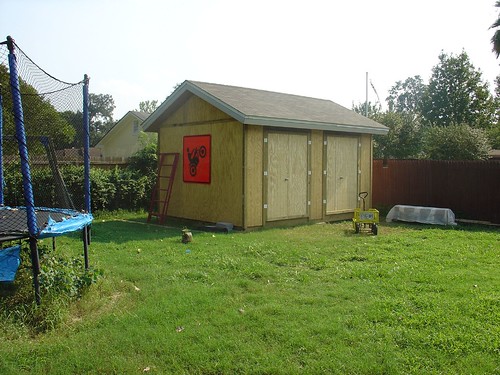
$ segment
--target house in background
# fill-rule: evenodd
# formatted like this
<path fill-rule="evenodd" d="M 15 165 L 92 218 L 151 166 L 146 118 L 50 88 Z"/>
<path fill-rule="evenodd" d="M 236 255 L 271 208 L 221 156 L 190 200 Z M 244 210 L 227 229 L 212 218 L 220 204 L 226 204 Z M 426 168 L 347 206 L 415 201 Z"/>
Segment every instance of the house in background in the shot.
<path fill-rule="evenodd" d="M 351 219 L 358 204 L 358 192 L 368 191 L 371 199 L 373 134 L 387 134 L 388 128 L 331 101 L 253 89 L 192 81 L 185 81 L 146 120 L 143 125 L 145 131 L 158 133 L 159 153 L 180 153 L 180 164 L 172 188 L 168 216 L 207 222 L 229 222 L 241 228 L 259 227 L 295 223 Z"/>
<path fill-rule="evenodd" d="M 155 142 L 156 138 L 156 134 L 146 133 L 143 132 L 142 123 L 148 118 L 149 113 L 134 111 L 129 111 L 104 135 L 94 147 L 94 154 L 99 154 L 101 160 L 119 160 L 124 161 L 146 146 L 149 142 Z"/>

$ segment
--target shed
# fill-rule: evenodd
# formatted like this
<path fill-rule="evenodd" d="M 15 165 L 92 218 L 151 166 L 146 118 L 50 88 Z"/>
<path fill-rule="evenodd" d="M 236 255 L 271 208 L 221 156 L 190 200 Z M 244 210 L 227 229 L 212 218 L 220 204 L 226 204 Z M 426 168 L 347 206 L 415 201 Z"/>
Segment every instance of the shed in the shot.
<path fill-rule="evenodd" d="M 154 141 L 153 134 L 144 134 L 142 124 L 149 114 L 145 112 L 135 111 L 128 111 L 125 115 L 112 126 L 97 143 L 94 147 L 100 151 L 100 157 L 104 160 L 126 160 L 135 153 L 143 148 L 149 143 Z"/>
<path fill-rule="evenodd" d="M 159 152 L 177 152 L 181 154 L 179 171 L 172 188 L 168 216 L 207 222 L 229 222 L 240 228 L 247 228 L 307 222 L 351 219 L 358 202 L 358 192 L 368 191 L 371 198 L 373 134 L 387 134 L 388 128 L 331 101 L 281 93 L 195 81 L 185 81 L 171 94 L 143 124 L 144 131 L 158 132 Z"/>

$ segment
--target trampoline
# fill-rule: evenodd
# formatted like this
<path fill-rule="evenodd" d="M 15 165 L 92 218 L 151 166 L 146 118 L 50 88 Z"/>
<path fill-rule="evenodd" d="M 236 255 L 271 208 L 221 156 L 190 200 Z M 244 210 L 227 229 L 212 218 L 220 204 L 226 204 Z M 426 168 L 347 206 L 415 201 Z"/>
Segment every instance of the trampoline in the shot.
<path fill-rule="evenodd" d="M 4 73 L 8 78 L 10 90 L 5 92 L 7 100 L 5 104 L 0 85 L 0 259 L 1 281 L 14 279 L 19 261 L 20 243 L 25 239 L 29 244 L 36 304 L 41 304 L 39 277 L 40 263 L 37 241 L 44 238 L 52 238 L 55 249 L 55 237 L 81 230 L 82 235 L 85 269 L 89 269 L 88 248 L 90 241 L 90 228 L 92 221 L 90 194 L 90 168 L 89 105 L 88 76 L 78 83 L 68 83 L 57 79 L 47 73 L 31 60 L 9 36 L 6 41 L 0 43 L 0 78 Z M 63 158 L 65 165 L 83 166 L 80 176 L 71 175 L 72 192 L 66 186 L 58 161 L 59 157 Z M 59 147 L 56 151 L 51 138 L 57 139 Z M 74 157 L 67 157 L 73 151 Z M 4 109 L 4 103 L 6 108 L 11 107 L 10 111 Z M 17 243 L 14 247 L 9 242 Z"/>
<path fill-rule="evenodd" d="M 39 231 L 36 238 L 41 239 L 51 237 L 55 237 L 76 231 L 81 230 L 92 223 L 93 218 L 91 214 L 79 212 L 75 210 L 50 208 L 44 207 L 35 207 L 35 215 L 37 227 Z M 4 206 L 0 208 L 0 242 L 17 239 L 29 238 L 28 219 L 26 207 L 12 207 Z"/>

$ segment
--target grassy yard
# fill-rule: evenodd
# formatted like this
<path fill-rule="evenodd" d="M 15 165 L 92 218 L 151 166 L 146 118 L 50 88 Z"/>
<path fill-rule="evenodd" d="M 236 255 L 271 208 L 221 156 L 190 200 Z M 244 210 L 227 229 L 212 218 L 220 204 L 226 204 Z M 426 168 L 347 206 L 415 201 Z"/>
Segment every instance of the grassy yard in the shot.
<path fill-rule="evenodd" d="M 478 226 L 434 227 L 420 225 L 382 224 L 378 236 L 354 234 L 351 223 L 321 224 L 243 233 L 218 234 L 195 232 L 192 244 L 182 244 L 180 230 L 144 224 L 144 215 L 122 214 L 120 220 L 103 217 L 94 221 L 90 263 L 104 271 L 104 276 L 78 301 L 61 310 L 62 324 L 44 333 L 34 334 L 28 327 L 16 325 L 6 316 L 0 324 L 0 374 L 225 374 L 244 373 L 267 374 L 499 374 L 500 370 L 500 235 L 499 229 Z M 75 236 L 59 238 L 58 249 L 78 255 L 81 251 L 80 239 Z"/>

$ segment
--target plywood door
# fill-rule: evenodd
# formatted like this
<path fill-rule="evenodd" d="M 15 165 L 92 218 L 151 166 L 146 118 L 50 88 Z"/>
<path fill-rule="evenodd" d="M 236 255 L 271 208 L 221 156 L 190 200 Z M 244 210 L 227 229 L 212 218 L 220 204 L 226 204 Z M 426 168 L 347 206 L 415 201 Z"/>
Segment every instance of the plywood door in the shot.
<path fill-rule="evenodd" d="M 327 176 L 326 181 L 326 189 L 327 203 L 326 208 L 327 214 L 352 210 L 357 207 L 358 181 L 358 146 L 359 142 L 358 137 L 327 136 L 327 142 L 326 165 Z"/>
<path fill-rule="evenodd" d="M 299 134 L 275 133 L 268 133 L 268 159 L 267 220 L 278 220 L 299 217 L 307 216 L 307 166 L 308 164 L 307 135 Z"/>

